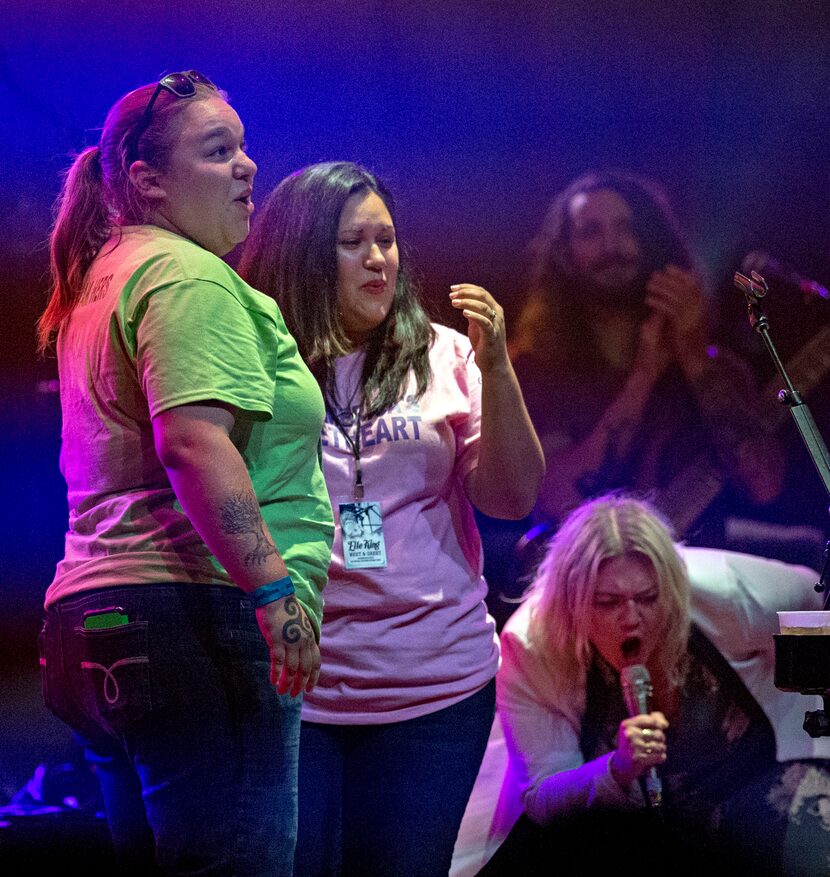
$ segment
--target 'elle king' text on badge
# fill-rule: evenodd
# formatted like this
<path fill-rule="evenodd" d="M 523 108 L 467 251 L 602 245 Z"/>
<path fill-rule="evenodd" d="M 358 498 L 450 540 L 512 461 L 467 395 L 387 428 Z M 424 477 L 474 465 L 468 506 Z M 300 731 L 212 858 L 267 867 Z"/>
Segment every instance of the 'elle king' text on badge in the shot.
<path fill-rule="evenodd" d="M 348 503 L 340 503 L 339 508 L 345 569 L 373 568 L 386 567 L 387 561 L 380 502 L 365 501 Z"/>

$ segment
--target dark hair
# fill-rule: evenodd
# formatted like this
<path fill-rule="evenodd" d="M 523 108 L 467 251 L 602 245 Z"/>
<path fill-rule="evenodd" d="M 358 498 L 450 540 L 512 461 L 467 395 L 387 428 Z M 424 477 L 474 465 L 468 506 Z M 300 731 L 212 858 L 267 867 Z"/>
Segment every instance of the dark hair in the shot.
<path fill-rule="evenodd" d="M 309 166 L 284 179 L 266 199 L 243 250 L 239 271 L 249 284 L 275 298 L 302 354 L 330 401 L 335 403 L 334 361 L 352 350 L 337 308 L 337 268 L 336 245 L 340 217 L 346 201 L 357 192 L 373 192 L 382 199 L 394 221 L 395 207 L 391 193 L 371 172 L 351 162 L 326 162 Z M 402 250 L 392 309 L 381 325 L 369 336 L 362 379 L 364 415 L 372 417 L 394 406 L 404 396 L 410 372 L 414 372 L 418 396 L 424 394 L 431 376 L 428 355 L 434 333 L 406 264 L 405 254 Z"/>
<path fill-rule="evenodd" d="M 88 148 L 78 155 L 66 174 L 55 207 L 55 218 L 50 238 L 50 299 L 38 322 L 38 349 L 43 352 L 77 304 L 89 267 L 115 226 L 146 223 L 150 207 L 130 181 L 129 137 L 156 88 L 156 82 L 138 88 L 119 99 L 109 112 L 103 127 L 99 145 Z M 134 156 L 161 170 L 166 169 L 178 133 L 180 115 L 191 102 L 225 94 L 198 83 L 195 96 L 184 101 L 165 91 L 158 96 L 149 125 L 133 148 Z"/>
<path fill-rule="evenodd" d="M 532 351 L 545 357 L 574 363 L 589 358 L 584 331 L 585 316 L 581 296 L 568 295 L 568 288 L 574 286 L 574 274 L 570 258 L 570 244 L 572 229 L 570 206 L 576 195 L 610 189 L 620 195 L 632 210 L 635 234 L 641 246 L 642 258 L 641 275 L 645 277 L 671 263 L 688 270 L 694 270 L 694 262 L 667 197 L 661 187 L 653 181 L 624 172 L 610 171 L 605 173 L 592 172 L 579 177 L 552 200 L 541 229 L 531 244 L 532 263 L 528 298 L 518 318 L 511 346 L 512 355 Z"/>

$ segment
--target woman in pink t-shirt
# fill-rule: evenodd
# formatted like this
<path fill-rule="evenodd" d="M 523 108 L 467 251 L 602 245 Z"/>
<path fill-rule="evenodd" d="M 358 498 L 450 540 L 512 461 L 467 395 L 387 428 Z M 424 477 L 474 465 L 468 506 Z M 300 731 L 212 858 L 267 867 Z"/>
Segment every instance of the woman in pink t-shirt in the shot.
<path fill-rule="evenodd" d="M 473 505 L 488 515 L 520 519 L 533 506 L 543 472 L 543 457 L 506 352 L 503 311 L 486 289 L 468 283 L 451 287 L 450 299 L 468 321 L 468 337 L 428 321 L 397 243 L 391 194 L 372 174 L 349 162 L 314 164 L 284 180 L 266 201 L 239 268 L 249 282 L 275 296 L 326 398 L 327 416 L 322 438 L 324 470 L 337 526 L 326 596 L 321 648 L 324 663 L 317 691 L 304 698 L 300 762 L 300 832 L 294 874 L 439 875 L 448 872 L 457 830 L 484 751 L 494 709 L 492 681 L 499 661 L 495 624 L 486 612 L 480 541 L 473 515 Z"/>

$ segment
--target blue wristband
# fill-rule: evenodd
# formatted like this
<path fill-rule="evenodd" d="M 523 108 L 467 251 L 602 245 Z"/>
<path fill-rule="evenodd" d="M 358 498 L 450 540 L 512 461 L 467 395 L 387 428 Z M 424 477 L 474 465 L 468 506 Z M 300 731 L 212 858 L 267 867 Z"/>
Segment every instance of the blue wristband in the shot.
<path fill-rule="evenodd" d="M 286 575 L 285 577 L 263 585 L 248 593 L 248 596 L 255 608 L 257 608 L 281 599 L 286 596 L 293 594 L 295 590 L 290 576 Z"/>

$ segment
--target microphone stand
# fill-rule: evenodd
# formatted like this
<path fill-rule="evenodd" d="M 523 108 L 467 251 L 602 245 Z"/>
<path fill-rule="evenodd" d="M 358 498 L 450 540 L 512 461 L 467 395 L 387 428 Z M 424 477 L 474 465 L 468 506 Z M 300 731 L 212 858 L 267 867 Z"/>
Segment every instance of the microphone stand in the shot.
<path fill-rule="evenodd" d="M 811 737 L 830 736 L 830 665 L 826 671 L 822 668 L 827 665 L 827 647 L 830 637 L 815 636 L 792 637 L 776 635 L 775 685 L 781 689 L 822 695 L 825 709 L 806 713 L 803 727 Z M 789 408 L 806 448 L 823 483 L 826 493 L 830 498 L 830 454 L 808 407 L 795 388 L 777 352 L 769 332 L 769 321 L 761 303 L 770 288 L 759 273 L 752 271 L 750 278 L 736 271 L 733 284 L 745 295 L 750 325 L 761 336 L 779 374 L 784 382 L 784 388 L 778 392 L 778 400 Z M 830 608 L 830 589 L 827 585 L 828 564 L 830 560 L 830 539 L 825 546 L 823 567 L 815 591 L 824 594 L 823 610 Z M 801 640 L 797 646 L 790 641 Z"/>
<path fill-rule="evenodd" d="M 793 385 L 784 365 L 779 356 L 770 335 L 768 318 L 760 302 L 768 291 L 768 285 L 760 274 L 754 271 L 749 278 L 737 271 L 734 276 L 734 285 L 743 292 L 746 298 L 750 325 L 762 338 L 786 387 L 778 392 L 778 400 L 789 408 L 804 443 L 827 493 L 830 498 L 830 454 L 807 405 Z M 830 609 L 830 591 L 827 587 L 826 578 L 830 545 L 829 540 L 825 548 L 825 559 L 821 576 L 815 590 L 825 594 L 823 609 Z"/>

